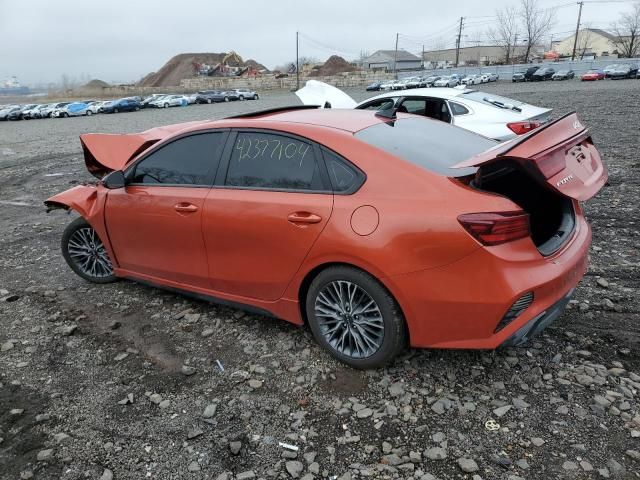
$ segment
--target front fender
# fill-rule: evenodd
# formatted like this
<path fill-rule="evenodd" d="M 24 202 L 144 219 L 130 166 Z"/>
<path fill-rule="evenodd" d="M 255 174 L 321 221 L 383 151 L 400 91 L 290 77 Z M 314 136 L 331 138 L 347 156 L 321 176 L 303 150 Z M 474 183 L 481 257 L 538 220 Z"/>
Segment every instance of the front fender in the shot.
<path fill-rule="evenodd" d="M 80 185 L 48 198 L 44 203 L 47 208 L 47 212 L 57 209 L 75 210 L 88 221 L 95 209 L 98 197 L 98 190 L 96 186 L 86 185 Z"/>
<path fill-rule="evenodd" d="M 104 209 L 106 202 L 107 194 L 107 190 L 103 187 L 96 185 L 80 185 L 48 198 L 44 203 L 47 208 L 47 212 L 58 209 L 70 210 L 74 210 L 80 214 L 91 226 L 95 230 L 108 252 L 113 265 L 117 268 L 118 264 L 117 259 L 111 245 L 105 222 Z"/>

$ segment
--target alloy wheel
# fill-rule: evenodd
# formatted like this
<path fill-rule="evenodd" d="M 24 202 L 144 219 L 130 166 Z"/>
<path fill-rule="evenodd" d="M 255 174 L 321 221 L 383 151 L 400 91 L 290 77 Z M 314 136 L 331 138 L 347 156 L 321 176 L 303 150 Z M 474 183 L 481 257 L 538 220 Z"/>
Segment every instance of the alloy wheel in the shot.
<path fill-rule="evenodd" d="M 113 275 L 113 268 L 107 252 L 103 244 L 93 228 L 89 227 L 84 227 L 75 230 L 69 239 L 67 245 L 68 252 L 70 258 L 81 272 L 88 276 L 96 278 L 105 278 Z"/>
<path fill-rule="evenodd" d="M 384 321 L 379 307 L 370 294 L 357 284 L 342 280 L 337 280 L 329 283 L 320 290 L 316 298 L 314 308 L 320 331 L 329 345 L 341 354 L 358 359 L 366 358 L 373 355 L 381 348 L 384 337 Z"/>

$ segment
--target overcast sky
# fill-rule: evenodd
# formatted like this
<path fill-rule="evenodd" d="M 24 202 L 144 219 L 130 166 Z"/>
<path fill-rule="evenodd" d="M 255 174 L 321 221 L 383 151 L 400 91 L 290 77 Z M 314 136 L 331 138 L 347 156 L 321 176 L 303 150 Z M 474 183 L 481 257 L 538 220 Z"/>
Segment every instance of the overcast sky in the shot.
<path fill-rule="evenodd" d="M 463 46 L 485 41 L 496 8 L 511 4 L 517 5 L 519 0 L 466 0 L 444 1 L 407 0 L 388 2 L 369 0 L 241 0 L 220 2 L 212 0 L 0 0 L 0 81 L 15 74 L 22 83 L 31 85 L 59 82 L 63 74 L 76 79 L 89 77 L 121 82 L 136 81 L 149 72 L 158 70 L 172 55 L 187 52 L 219 52 L 235 50 L 245 59 L 252 58 L 271 68 L 295 58 L 295 31 L 301 31 L 300 55 L 324 60 L 334 52 L 348 59 L 356 59 L 361 51 L 373 52 L 378 49 L 393 49 L 396 31 L 400 33 L 400 47 L 413 52 L 443 46 L 454 47 L 459 17 L 465 16 Z M 632 2 L 625 0 L 612 3 L 585 3 L 582 22 L 596 28 L 607 28 Z M 543 7 L 558 6 L 556 23 L 552 31 L 555 38 L 567 37 L 575 26 L 578 6 L 569 0 L 539 0 Z"/>

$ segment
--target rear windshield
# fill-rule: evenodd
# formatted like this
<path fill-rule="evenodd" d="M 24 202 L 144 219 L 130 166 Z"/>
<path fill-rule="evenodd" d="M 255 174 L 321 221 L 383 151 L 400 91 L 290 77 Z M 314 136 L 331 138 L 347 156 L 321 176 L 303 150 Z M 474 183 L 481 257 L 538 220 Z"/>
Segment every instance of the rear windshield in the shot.
<path fill-rule="evenodd" d="M 463 98 L 471 100 L 496 107 L 497 108 L 502 108 L 495 103 L 497 102 L 504 105 L 508 104 L 512 105 L 517 106 L 523 105 L 523 102 L 493 94 L 490 94 L 474 90 L 469 90 L 464 92 L 463 93 L 464 97 Z"/>
<path fill-rule="evenodd" d="M 449 168 L 454 165 L 470 158 L 495 146 L 497 142 L 460 128 L 454 127 L 444 122 L 422 118 L 403 118 L 393 122 L 376 124 L 360 131 L 355 134 L 356 138 L 395 156 L 433 172 L 450 177 L 460 177 L 476 173 L 476 168 Z"/>

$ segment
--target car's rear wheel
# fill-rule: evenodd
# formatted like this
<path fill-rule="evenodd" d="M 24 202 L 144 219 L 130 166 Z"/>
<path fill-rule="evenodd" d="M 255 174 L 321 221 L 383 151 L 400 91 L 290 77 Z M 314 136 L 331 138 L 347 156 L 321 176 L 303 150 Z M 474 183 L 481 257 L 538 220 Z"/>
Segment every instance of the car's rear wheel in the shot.
<path fill-rule="evenodd" d="M 306 299 L 306 313 L 310 327 L 317 342 L 337 359 L 353 367 L 363 369 L 380 367 L 391 361 L 405 346 L 406 333 L 404 319 L 397 303 L 387 290 L 374 278 L 361 270 L 344 266 L 329 267 L 319 273 L 310 284 Z"/>
<path fill-rule="evenodd" d="M 240 97 L 239 95 L 239 100 L 242 101 L 246 100 L 245 99 L 245 98 L 242 94 Z"/>
<path fill-rule="evenodd" d="M 169 106 L 168 102 L 167 104 L 166 102 L 163 106 L 164 108 L 168 108 Z"/>
<path fill-rule="evenodd" d="M 84 218 L 80 217 L 69 224 L 64 231 L 61 242 L 62 253 L 65 260 L 72 270 L 85 280 L 95 283 L 108 283 L 116 280 L 111 261 L 104 245 L 96 232 Z"/>
<path fill-rule="evenodd" d="M 254 94 L 253 98 L 254 100 L 258 100 L 259 99 L 258 94 Z"/>

